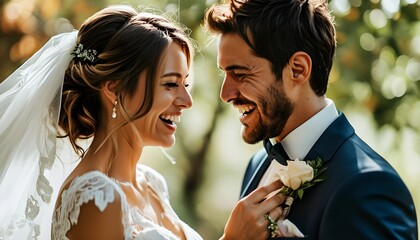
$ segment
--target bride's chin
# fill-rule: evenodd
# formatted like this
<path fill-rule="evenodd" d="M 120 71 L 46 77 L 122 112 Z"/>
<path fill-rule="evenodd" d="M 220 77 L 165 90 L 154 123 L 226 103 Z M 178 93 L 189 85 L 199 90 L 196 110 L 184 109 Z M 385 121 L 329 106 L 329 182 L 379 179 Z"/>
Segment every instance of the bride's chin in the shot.
<path fill-rule="evenodd" d="M 159 146 L 163 147 L 164 148 L 170 148 L 174 146 L 175 142 L 175 137 L 173 137 L 173 139 L 163 142 L 161 142 Z"/>

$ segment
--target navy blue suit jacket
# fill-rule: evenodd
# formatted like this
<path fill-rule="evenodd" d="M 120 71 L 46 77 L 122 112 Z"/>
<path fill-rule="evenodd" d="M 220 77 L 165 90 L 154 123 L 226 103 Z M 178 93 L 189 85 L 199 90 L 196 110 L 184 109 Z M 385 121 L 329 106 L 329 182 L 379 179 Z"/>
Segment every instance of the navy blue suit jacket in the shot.
<path fill-rule="evenodd" d="M 319 156 L 327 168 L 327 179 L 306 190 L 302 199 L 295 199 L 287 218 L 297 226 L 308 239 L 332 240 L 389 239 L 417 239 L 418 235 L 416 212 L 412 198 L 407 188 L 399 176 L 389 163 L 373 150 L 355 134 L 354 130 L 344 115 L 340 113 L 339 117 L 329 126 L 313 146 L 305 159 L 310 160 Z M 273 157 L 265 149 L 254 155 L 247 168 L 244 178 L 241 193 L 242 198 L 255 189 Z"/>

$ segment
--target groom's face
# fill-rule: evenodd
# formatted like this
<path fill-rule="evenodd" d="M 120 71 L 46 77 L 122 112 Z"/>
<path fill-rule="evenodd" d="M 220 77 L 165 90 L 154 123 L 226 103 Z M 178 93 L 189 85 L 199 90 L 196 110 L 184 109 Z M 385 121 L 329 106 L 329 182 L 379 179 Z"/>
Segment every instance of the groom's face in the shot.
<path fill-rule="evenodd" d="M 283 80 L 277 79 L 272 71 L 270 62 L 263 58 L 256 56 L 245 41 L 238 34 L 224 34 L 220 39 L 218 50 L 218 62 L 219 68 L 223 70 L 225 74 L 220 95 L 221 99 L 227 103 L 232 103 L 234 107 L 238 109 L 240 115 L 239 119 L 242 124 L 242 136 L 245 142 L 253 144 L 265 139 L 279 136 L 283 129 L 293 110 L 293 106 L 290 100 L 286 95 L 283 89 Z"/>

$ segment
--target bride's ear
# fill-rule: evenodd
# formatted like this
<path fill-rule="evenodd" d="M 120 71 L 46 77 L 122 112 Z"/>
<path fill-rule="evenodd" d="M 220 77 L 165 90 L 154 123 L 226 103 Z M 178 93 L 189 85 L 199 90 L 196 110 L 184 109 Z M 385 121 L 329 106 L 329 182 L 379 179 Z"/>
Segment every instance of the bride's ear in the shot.
<path fill-rule="evenodd" d="M 114 104 L 114 103 L 117 99 L 116 88 L 117 90 L 117 83 L 116 83 L 112 81 L 107 81 L 102 85 L 101 90 L 103 93 L 103 94 L 110 103 Z"/>

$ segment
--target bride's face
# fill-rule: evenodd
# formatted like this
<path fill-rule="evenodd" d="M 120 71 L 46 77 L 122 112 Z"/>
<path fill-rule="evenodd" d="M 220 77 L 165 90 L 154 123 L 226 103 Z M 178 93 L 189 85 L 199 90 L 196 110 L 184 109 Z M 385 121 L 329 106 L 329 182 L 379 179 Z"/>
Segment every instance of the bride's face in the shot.
<path fill-rule="evenodd" d="M 156 146 L 169 147 L 173 145 L 175 141 L 175 132 L 177 128 L 176 123 L 180 122 L 182 111 L 192 106 L 192 99 L 190 93 L 191 79 L 188 78 L 189 70 L 186 56 L 178 44 L 174 43 L 170 43 L 163 56 L 158 71 L 155 83 L 153 103 L 149 112 L 143 117 L 134 121 L 136 127 L 141 138 L 139 144 L 142 146 Z M 146 72 L 140 73 L 140 82 L 134 96 L 128 100 L 127 107 L 129 114 L 138 110 L 143 102 L 145 92 Z"/>

